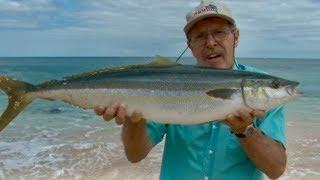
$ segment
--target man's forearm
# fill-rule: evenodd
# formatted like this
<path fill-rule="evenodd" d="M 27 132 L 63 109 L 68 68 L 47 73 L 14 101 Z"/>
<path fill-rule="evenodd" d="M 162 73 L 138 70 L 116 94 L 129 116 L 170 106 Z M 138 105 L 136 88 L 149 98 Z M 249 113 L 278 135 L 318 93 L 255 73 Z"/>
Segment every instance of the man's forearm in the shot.
<path fill-rule="evenodd" d="M 251 135 L 245 138 L 238 138 L 248 156 L 253 163 L 266 174 L 269 178 L 274 179 L 280 177 L 283 173 L 285 169 L 287 159 L 285 150 L 283 146 L 279 143 L 268 137 L 263 134 L 260 130 L 256 129 Z"/>
<path fill-rule="evenodd" d="M 145 158 L 152 148 L 152 143 L 148 136 L 146 126 L 145 120 L 141 120 L 141 121 L 134 123 L 130 121 L 126 121 L 123 126 L 122 133 L 122 139 L 124 146 L 125 152 L 127 157 L 130 162 L 137 162 Z"/>

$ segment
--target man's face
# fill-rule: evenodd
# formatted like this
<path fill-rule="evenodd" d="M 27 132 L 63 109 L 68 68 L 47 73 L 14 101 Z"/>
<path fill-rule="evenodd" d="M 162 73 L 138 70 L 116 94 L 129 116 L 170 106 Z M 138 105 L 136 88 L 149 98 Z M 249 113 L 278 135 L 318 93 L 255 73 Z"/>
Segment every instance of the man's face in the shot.
<path fill-rule="evenodd" d="M 189 38 L 189 47 L 191 50 L 199 65 L 208 67 L 228 69 L 232 68 L 234 61 L 234 49 L 237 45 L 238 42 L 239 32 L 237 29 L 233 29 L 226 20 L 219 18 L 208 18 L 201 20 L 195 24 L 189 32 L 188 36 Z"/>

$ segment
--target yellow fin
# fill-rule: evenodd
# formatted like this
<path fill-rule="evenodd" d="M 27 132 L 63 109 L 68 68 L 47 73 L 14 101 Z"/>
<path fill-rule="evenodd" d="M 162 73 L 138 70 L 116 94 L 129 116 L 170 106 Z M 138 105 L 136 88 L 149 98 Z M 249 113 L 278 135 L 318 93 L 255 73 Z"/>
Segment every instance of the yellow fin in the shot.
<path fill-rule="evenodd" d="M 176 62 L 169 59 L 165 57 L 158 55 L 157 55 L 151 60 L 153 61 L 145 65 L 148 66 L 154 66 L 152 67 L 157 66 L 161 67 L 164 66 L 170 66 L 179 65 Z"/>

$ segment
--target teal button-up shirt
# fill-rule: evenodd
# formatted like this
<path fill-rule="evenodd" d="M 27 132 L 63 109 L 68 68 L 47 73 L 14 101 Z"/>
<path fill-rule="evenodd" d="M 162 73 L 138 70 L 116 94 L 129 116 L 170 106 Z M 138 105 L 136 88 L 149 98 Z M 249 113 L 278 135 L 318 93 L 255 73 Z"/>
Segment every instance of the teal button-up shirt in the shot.
<path fill-rule="evenodd" d="M 169 180 L 173 179 L 182 180 L 226 180 L 230 179 L 245 180 L 252 180 L 263 179 L 263 173 L 249 160 L 247 156 L 235 135 L 231 133 L 228 126 L 220 122 L 211 122 L 193 125 L 185 125 L 159 124 L 148 120 L 147 125 L 148 135 L 154 145 L 160 142 L 165 137 L 165 143 L 161 170 L 160 175 L 160 180 Z M 264 120 L 255 120 L 254 122 L 259 129 L 268 136 L 286 146 L 285 126 L 284 111 L 282 106 L 267 112 Z M 235 63 L 233 68 L 238 70 L 262 72 L 254 68 Z"/>

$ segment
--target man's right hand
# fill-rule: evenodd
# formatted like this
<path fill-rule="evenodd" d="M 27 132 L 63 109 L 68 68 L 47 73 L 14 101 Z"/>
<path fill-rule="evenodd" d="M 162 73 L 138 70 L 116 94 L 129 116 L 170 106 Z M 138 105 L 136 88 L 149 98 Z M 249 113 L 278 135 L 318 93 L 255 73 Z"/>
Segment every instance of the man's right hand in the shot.
<path fill-rule="evenodd" d="M 100 116 L 102 116 L 105 121 L 109 121 L 115 118 L 115 122 L 119 125 L 126 123 L 130 123 L 128 124 L 140 122 L 143 118 L 142 117 L 142 113 L 137 111 L 135 111 L 129 116 L 125 115 L 127 114 L 125 105 L 124 105 L 117 102 L 115 103 L 113 103 L 108 106 L 102 107 L 104 106 L 98 106 L 94 108 L 96 114 Z"/>

